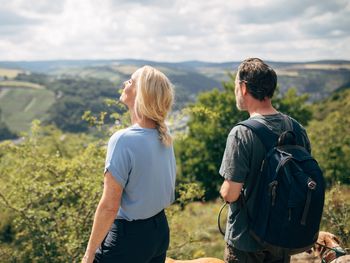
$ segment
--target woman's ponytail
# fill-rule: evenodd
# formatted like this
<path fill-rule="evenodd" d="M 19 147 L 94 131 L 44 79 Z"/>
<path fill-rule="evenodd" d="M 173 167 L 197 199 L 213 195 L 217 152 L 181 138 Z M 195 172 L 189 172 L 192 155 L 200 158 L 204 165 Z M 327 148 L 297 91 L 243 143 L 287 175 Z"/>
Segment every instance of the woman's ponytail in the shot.
<path fill-rule="evenodd" d="M 159 138 L 164 145 L 166 146 L 170 146 L 172 143 L 172 138 L 168 131 L 167 127 L 164 122 L 156 122 L 156 128 L 159 134 Z"/>

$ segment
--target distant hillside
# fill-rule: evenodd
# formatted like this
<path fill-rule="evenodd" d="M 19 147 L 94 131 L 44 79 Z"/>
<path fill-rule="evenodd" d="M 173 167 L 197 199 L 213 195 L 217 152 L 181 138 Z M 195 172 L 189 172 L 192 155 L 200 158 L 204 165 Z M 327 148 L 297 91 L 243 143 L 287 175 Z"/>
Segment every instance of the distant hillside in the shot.
<path fill-rule="evenodd" d="M 82 67 L 67 67 L 65 68 L 61 67 L 50 72 L 51 75 L 68 77 L 90 78 L 107 79 L 120 86 L 123 81 L 127 80 L 136 69 L 146 64 L 156 67 L 166 74 L 175 87 L 176 93 L 175 109 L 179 109 L 185 106 L 189 102 L 194 101 L 197 94 L 202 91 L 210 90 L 214 88 L 221 88 L 221 81 L 196 71 L 187 69 L 183 67 L 170 65 L 169 63 L 161 63 L 146 61 L 133 61 L 133 64 L 128 61 L 121 63 L 110 63 L 110 65 Z"/>
<path fill-rule="evenodd" d="M 22 87 L 0 87 L 0 100 L 1 118 L 8 126 L 11 130 L 16 132 L 25 131 L 29 129 L 30 124 L 33 119 L 43 119 L 47 117 L 47 113 L 49 109 L 55 100 L 54 93 L 46 89 L 41 89 L 26 87 Z"/>
<path fill-rule="evenodd" d="M 69 112 L 69 117 L 75 116 L 70 121 L 70 126 L 81 122 L 80 113 L 84 110 L 92 109 L 96 111 L 103 108 L 102 104 L 105 98 L 117 99 L 119 95 L 117 91 L 121 86 L 122 82 L 128 79 L 133 72 L 139 67 L 147 64 L 158 68 L 167 75 L 175 87 L 176 95 L 175 110 L 180 109 L 190 102 L 194 101 L 198 93 L 216 88 L 221 88 L 223 81 L 229 80 L 229 73 L 234 73 L 240 62 L 232 62 L 216 63 L 197 61 L 188 61 L 176 63 L 126 59 L 124 60 L 72 60 L 0 62 L 0 108 L 4 122 L 13 130 L 18 132 L 27 129 L 32 118 L 61 120 L 68 117 L 63 117 Z M 309 93 L 311 101 L 318 101 L 328 97 L 333 91 L 345 89 L 350 85 L 350 61 L 339 61 L 329 60 L 300 63 L 267 61 L 276 71 L 278 75 L 278 85 L 282 93 L 292 87 L 296 88 L 299 93 Z M 75 112 L 73 108 L 79 105 L 79 111 Z M 61 123 L 63 128 L 68 123 Z M 91 101 L 91 94 L 95 95 Z"/>
<path fill-rule="evenodd" d="M 321 121 L 325 119 L 330 114 L 335 112 L 339 112 L 345 118 L 348 114 L 350 110 L 350 85 L 346 88 L 340 89 L 334 92 L 328 97 L 327 98 L 317 102 L 318 103 L 313 104 L 314 119 Z"/>
<path fill-rule="evenodd" d="M 0 62 L 0 68 L 17 69 L 48 74 L 59 75 L 64 74 L 107 78 L 113 81 L 121 80 L 127 77 L 132 71 L 126 72 L 119 71 L 118 68 L 123 68 L 128 67 L 133 69 L 148 64 L 160 68 L 169 73 L 169 78 L 175 80 L 186 96 L 194 97 L 199 90 L 206 90 L 216 87 L 221 87 L 220 82 L 228 80 L 228 72 L 232 72 L 237 69 L 239 62 L 232 62 L 216 63 L 197 61 L 189 61 L 174 63 L 143 60 L 123 59 L 125 60 L 70 60 L 36 61 Z M 284 92 L 291 87 L 295 87 L 301 93 L 311 93 L 311 100 L 318 100 L 324 98 L 333 91 L 341 87 L 350 82 L 350 61 L 340 60 L 322 60 L 324 61 L 299 62 L 295 63 L 291 62 L 284 62 L 266 61 L 278 72 L 278 81 L 281 91 Z M 196 78 L 201 86 L 194 84 Z"/>

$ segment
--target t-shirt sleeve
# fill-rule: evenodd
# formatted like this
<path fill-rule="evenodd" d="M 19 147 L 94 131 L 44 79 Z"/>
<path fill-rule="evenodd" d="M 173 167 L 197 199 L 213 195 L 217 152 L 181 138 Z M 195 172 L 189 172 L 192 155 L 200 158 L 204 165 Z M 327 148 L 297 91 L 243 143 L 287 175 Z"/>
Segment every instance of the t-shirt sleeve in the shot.
<path fill-rule="evenodd" d="M 249 173 L 250 169 L 250 154 L 249 145 L 244 138 L 244 132 L 242 132 L 241 127 L 237 126 L 233 128 L 228 137 L 225 150 L 223 157 L 222 162 L 219 173 L 223 177 L 228 180 L 240 183 L 244 183 L 246 178 Z"/>
<path fill-rule="evenodd" d="M 307 133 L 304 127 L 302 126 L 301 125 L 302 130 L 301 128 L 302 134 L 303 135 L 302 138 L 304 147 L 305 147 L 310 154 L 311 154 L 311 146 L 310 141 L 308 137 Z"/>
<path fill-rule="evenodd" d="M 131 157 L 127 147 L 125 143 L 121 142 L 121 138 L 122 134 L 117 133 L 112 136 L 108 143 L 106 160 L 105 163 L 105 168 L 104 173 L 109 171 L 119 184 L 120 184 L 124 189 L 128 181 L 129 175 L 131 171 Z"/>
<path fill-rule="evenodd" d="M 291 117 L 290 118 L 290 119 L 299 125 L 301 134 L 300 133 L 301 137 L 301 142 L 300 142 L 305 149 L 311 154 L 311 144 L 309 139 L 305 128 L 297 121 Z"/>

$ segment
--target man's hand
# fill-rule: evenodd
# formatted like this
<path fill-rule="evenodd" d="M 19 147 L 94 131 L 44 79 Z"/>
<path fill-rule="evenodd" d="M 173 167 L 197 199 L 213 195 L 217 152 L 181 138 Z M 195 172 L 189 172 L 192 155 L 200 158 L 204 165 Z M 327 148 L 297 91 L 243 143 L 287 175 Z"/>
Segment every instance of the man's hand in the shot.
<path fill-rule="evenodd" d="M 235 201 L 239 198 L 243 184 L 241 183 L 234 182 L 229 180 L 225 180 L 222 185 L 220 191 L 220 193 L 224 201 L 231 203 Z"/>

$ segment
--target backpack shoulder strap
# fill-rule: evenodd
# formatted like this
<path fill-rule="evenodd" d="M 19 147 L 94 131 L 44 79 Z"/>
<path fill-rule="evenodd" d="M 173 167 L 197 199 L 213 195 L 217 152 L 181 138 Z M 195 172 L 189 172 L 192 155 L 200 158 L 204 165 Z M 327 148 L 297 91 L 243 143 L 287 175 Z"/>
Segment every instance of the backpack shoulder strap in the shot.
<path fill-rule="evenodd" d="M 265 125 L 262 123 L 256 120 L 252 119 L 248 119 L 246 120 L 238 123 L 237 125 L 242 125 L 252 130 L 258 137 L 263 144 L 267 152 L 276 145 L 276 143 L 278 139 L 278 135 L 276 134 Z"/>
<path fill-rule="evenodd" d="M 300 125 L 297 121 L 292 118 L 289 119 L 293 122 L 292 123 L 293 131 L 296 137 L 297 143 L 297 145 L 299 145 L 303 147 L 304 147 L 303 142 L 303 133 Z"/>

